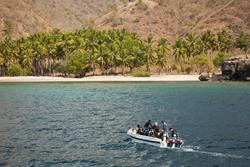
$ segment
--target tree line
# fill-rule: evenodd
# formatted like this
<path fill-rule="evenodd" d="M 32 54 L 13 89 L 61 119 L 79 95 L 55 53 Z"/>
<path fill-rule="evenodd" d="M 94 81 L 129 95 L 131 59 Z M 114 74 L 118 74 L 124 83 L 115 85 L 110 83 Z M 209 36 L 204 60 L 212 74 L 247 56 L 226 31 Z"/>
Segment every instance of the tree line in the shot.
<path fill-rule="evenodd" d="M 66 33 L 56 29 L 48 33 L 40 33 L 18 39 L 13 39 L 7 37 L 0 41 L 0 75 L 3 76 L 33 75 L 37 76 L 50 75 L 58 75 L 84 77 L 86 74 L 91 75 L 101 74 L 103 75 L 116 74 L 120 73 L 125 74 L 133 71 L 144 70 L 148 72 L 157 72 L 160 74 L 162 70 L 169 73 L 180 73 L 203 72 L 203 71 L 210 72 L 220 65 L 223 60 L 229 56 L 229 53 L 238 48 L 246 54 L 249 47 L 249 40 L 243 32 L 235 39 L 225 30 L 215 34 L 210 31 L 207 31 L 200 35 L 190 33 L 183 37 L 176 40 L 172 45 L 167 39 L 163 38 L 155 41 L 151 34 L 145 39 L 141 39 L 138 34 L 116 29 L 106 30 L 99 30 L 91 28 L 83 29 Z"/>

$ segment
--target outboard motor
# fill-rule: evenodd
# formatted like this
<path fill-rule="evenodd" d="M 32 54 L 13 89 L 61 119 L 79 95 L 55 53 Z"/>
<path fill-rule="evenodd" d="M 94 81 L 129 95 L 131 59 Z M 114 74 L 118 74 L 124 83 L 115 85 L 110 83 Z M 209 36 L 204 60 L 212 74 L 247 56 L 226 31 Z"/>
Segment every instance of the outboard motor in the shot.
<path fill-rule="evenodd" d="M 176 147 L 180 148 L 183 143 L 183 141 L 179 139 L 178 138 L 175 142 Z"/>

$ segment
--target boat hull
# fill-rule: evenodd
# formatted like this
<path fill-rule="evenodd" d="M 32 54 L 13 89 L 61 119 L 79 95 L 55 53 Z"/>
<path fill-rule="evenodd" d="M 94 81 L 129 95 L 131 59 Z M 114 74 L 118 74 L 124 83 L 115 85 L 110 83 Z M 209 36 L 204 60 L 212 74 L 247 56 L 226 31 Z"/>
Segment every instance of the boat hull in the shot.
<path fill-rule="evenodd" d="M 128 137 L 129 135 L 132 139 L 134 141 L 138 143 L 142 143 L 149 144 L 155 146 L 157 146 L 163 148 L 180 148 L 184 142 L 182 140 L 178 139 L 179 140 L 170 139 L 165 142 L 162 141 L 162 139 L 155 137 L 148 136 L 142 135 L 136 133 L 136 130 L 131 128 L 127 131 Z"/>

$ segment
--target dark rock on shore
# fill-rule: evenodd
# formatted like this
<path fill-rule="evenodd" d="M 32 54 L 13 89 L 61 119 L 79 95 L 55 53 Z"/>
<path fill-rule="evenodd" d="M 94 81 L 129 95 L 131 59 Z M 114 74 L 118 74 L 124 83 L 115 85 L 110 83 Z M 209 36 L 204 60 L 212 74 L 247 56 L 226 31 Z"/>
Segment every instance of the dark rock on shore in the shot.
<path fill-rule="evenodd" d="M 209 81 L 210 79 L 210 75 L 209 74 L 205 75 L 203 74 L 199 76 L 199 80 L 202 81 Z"/>
<path fill-rule="evenodd" d="M 238 55 L 240 56 L 231 57 L 231 58 L 226 60 L 223 62 L 221 67 L 223 80 L 237 80 L 241 81 L 245 80 L 250 81 L 250 55 Z"/>

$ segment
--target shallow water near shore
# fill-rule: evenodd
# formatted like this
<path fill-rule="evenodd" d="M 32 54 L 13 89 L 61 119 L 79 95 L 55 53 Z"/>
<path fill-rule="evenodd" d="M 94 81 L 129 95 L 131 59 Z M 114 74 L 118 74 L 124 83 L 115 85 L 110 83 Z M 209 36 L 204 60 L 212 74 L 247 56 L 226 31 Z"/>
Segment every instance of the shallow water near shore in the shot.
<path fill-rule="evenodd" d="M 31 83 L 10 84 L 4 83 L 0 84 L 0 166 L 249 166 L 250 162 L 250 83 L 244 82 L 224 82 L 220 83 L 202 82 L 160 82 L 158 83 Z M 128 129 L 139 124 L 143 125 L 147 118 L 160 121 L 165 120 L 180 133 L 185 142 L 182 149 L 163 149 L 145 144 L 133 143 L 125 133 Z"/>

